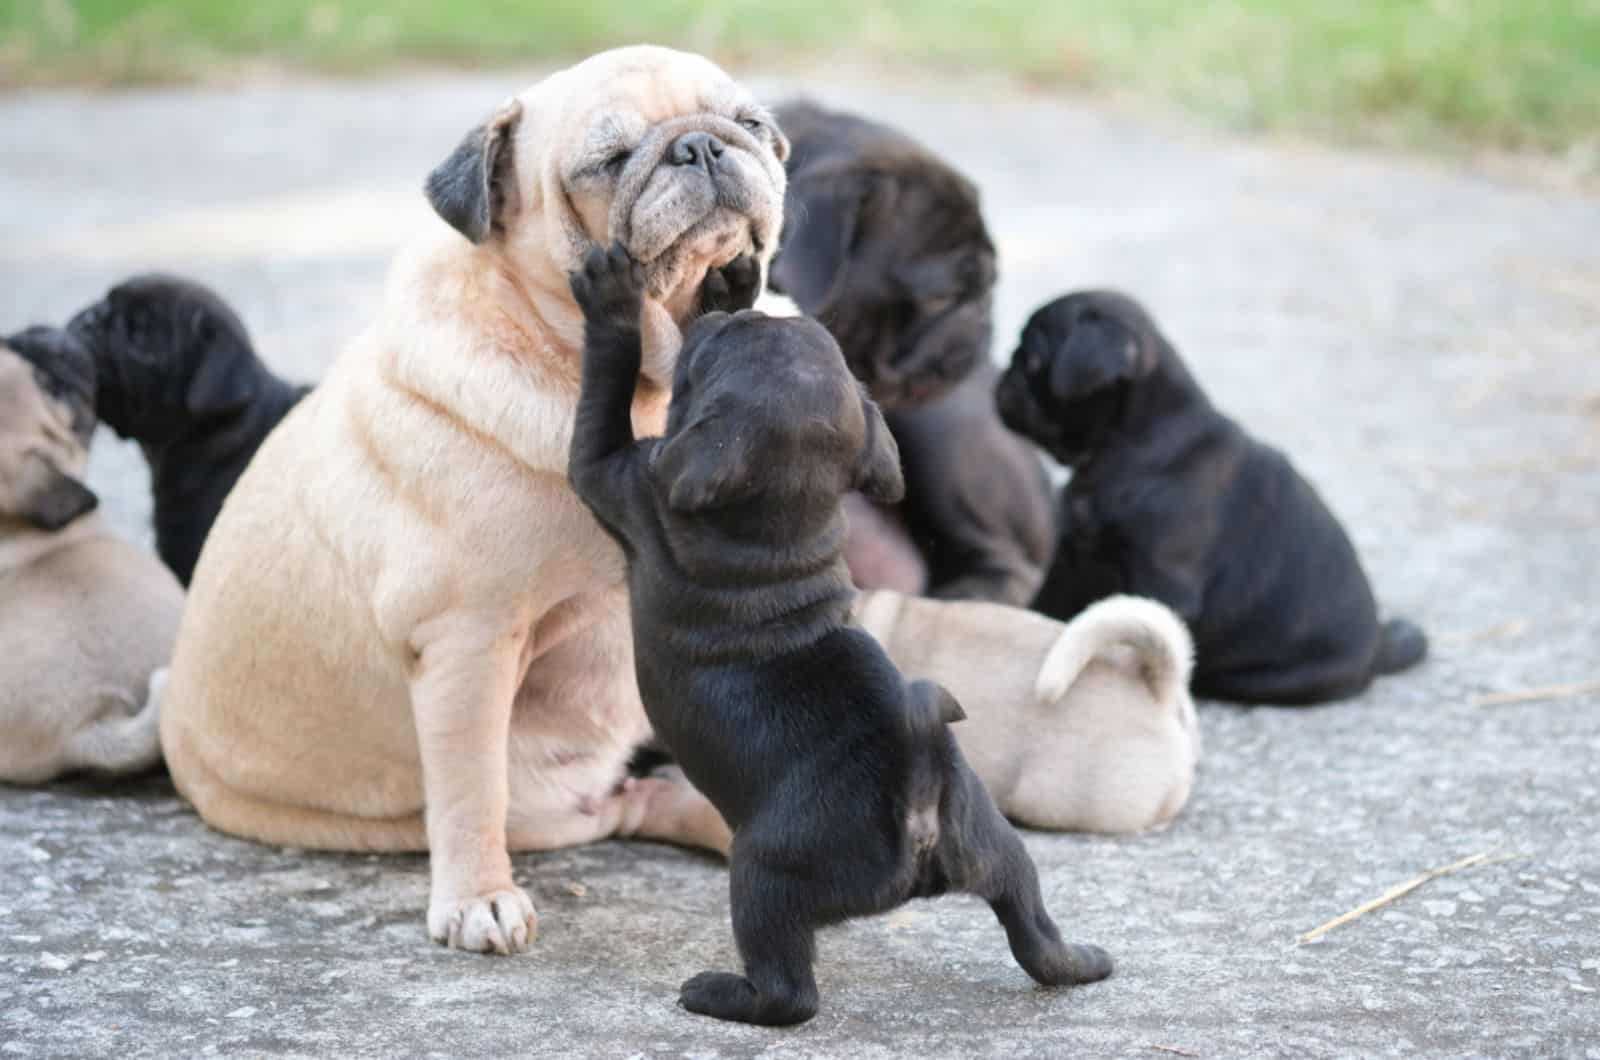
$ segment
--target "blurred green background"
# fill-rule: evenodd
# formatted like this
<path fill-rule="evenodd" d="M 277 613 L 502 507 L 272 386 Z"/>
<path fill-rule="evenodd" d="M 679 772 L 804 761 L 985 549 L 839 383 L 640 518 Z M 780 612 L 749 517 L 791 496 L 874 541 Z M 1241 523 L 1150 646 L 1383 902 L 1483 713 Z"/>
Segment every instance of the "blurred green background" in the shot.
<path fill-rule="evenodd" d="M 736 68 L 771 63 L 787 71 L 816 74 L 838 60 L 941 73 L 982 71 L 1008 74 L 1042 88 L 1108 93 L 1177 106 L 1231 126 L 1409 146 L 1489 146 L 1556 153 L 1600 151 L 1600 0 L 1073 0 L 952 3 L 905 0 L 798 0 L 785 4 L 726 0 L 147 0 L 0 0 L 0 84 L 72 83 L 106 85 L 207 78 L 280 67 L 355 74 L 403 64 L 520 65 L 569 58 L 622 42 L 653 41 L 701 50 Z"/>

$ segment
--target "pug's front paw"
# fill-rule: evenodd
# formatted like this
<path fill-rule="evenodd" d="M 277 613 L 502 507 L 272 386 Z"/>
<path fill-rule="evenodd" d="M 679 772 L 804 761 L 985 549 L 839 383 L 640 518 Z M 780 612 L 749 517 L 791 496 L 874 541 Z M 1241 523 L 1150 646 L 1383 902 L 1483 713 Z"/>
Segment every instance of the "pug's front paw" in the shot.
<path fill-rule="evenodd" d="M 570 288 L 588 323 L 604 323 L 637 330 L 640 325 L 640 313 L 646 282 L 645 269 L 619 241 L 608 248 L 596 246 L 590 249 L 582 266 L 569 275 Z"/>
<path fill-rule="evenodd" d="M 532 901 L 522 889 L 512 887 L 458 900 L 437 898 L 430 903 L 427 917 L 430 936 L 434 941 L 447 946 L 472 952 L 508 955 L 524 951 L 536 936 L 537 918 Z"/>

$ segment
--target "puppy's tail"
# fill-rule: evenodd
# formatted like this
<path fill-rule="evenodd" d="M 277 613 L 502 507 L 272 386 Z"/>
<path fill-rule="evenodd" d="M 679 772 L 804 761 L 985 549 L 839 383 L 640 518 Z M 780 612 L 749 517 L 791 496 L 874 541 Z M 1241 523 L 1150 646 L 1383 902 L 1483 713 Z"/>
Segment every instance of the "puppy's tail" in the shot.
<path fill-rule="evenodd" d="M 1172 610 L 1153 600 L 1119 594 L 1097 602 L 1068 622 L 1046 655 L 1035 683 L 1035 695 L 1043 702 L 1056 702 L 1072 685 L 1086 665 L 1116 645 L 1131 647 L 1137 657 L 1141 675 L 1157 702 L 1171 702 L 1188 685 L 1193 665 L 1193 643 L 1187 628 Z"/>
<path fill-rule="evenodd" d="M 1425 658 L 1428 650 L 1428 642 L 1426 636 L 1420 628 L 1406 619 L 1396 618 L 1383 623 L 1380 634 L 1380 643 L 1373 665 L 1373 674 L 1390 674 L 1409 668 Z"/>

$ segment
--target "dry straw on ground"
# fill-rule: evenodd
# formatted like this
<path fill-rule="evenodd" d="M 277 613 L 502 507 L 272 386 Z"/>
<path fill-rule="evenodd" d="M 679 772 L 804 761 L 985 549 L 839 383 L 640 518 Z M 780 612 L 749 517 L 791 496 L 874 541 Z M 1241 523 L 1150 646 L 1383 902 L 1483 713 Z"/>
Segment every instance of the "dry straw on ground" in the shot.
<path fill-rule="evenodd" d="M 1489 706 L 1508 705 L 1547 700 L 1572 698 L 1600 691 L 1600 679 L 1533 687 L 1480 695 L 1474 698 L 1473 706 Z"/>
<path fill-rule="evenodd" d="M 1481 852 L 1440 868 L 1429 870 L 1392 888 L 1379 897 L 1362 905 L 1299 936 L 1297 941 L 1302 944 L 1315 941 L 1331 931 L 1378 909 L 1383 907 L 1434 879 L 1469 868 L 1489 864 L 1497 864 L 1514 859 L 1517 855 L 1494 856 L 1491 852 Z"/>

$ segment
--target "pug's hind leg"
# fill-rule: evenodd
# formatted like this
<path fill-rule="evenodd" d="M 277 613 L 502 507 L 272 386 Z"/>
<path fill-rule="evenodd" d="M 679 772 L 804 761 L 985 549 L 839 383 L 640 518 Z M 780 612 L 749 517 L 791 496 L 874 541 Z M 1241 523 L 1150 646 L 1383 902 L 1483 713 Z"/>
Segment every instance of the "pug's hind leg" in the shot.
<path fill-rule="evenodd" d="M 812 968 L 814 953 L 814 910 L 810 895 L 802 886 L 740 858 L 736 850 L 731 876 L 732 918 L 736 942 L 747 974 L 703 972 L 683 983 L 679 1002 L 689 1011 L 724 1020 L 772 1026 L 794 1025 L 811 1019 L 817 1011 L 818 995 Z"/>
<path fill-rule="evenodd" d="M 1004 819 L 976 778 L 968 772 L 969 812 L 960 832 L 946 824 L 945 837 L 954 835 L 965 851 L 950 851 L 943 860 L 948 864 L 974 866 L 975 875 L 958 882 L 960 888 L 987 900 L 1005 930 L 1012 953 L 1019 964 L 1035 981 L 1048 986 L 1072 985 L 1105 979 L 1114 969 L 1109 953 L 1097 946 L 1065 943 L 1044 905 L 1035 865 L 1014 828 Z"/>

